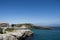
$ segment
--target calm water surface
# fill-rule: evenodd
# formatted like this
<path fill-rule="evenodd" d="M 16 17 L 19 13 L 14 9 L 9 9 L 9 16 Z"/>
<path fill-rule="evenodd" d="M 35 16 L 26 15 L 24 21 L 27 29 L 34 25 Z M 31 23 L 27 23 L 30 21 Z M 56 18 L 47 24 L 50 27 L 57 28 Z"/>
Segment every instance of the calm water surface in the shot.
<path fill-rule="evenodd" d="M 26 40 L 60 40 L 60 30 L 43 30 L 33 29 L 32 31 L 34 32 L 34 36 L 29 39 Z"/>

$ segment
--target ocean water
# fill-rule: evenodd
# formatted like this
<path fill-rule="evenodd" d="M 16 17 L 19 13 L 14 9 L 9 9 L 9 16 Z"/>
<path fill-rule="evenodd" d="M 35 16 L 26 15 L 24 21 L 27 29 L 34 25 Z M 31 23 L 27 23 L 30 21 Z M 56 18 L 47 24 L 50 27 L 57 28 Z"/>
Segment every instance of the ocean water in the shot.
<path fill-rule="evenodd" d="M 26 40 L 60 40 L 60 30 L 44 30 L 35 29 L 31 30 L 34 32 L 34 35 L 28 39 Z"/>

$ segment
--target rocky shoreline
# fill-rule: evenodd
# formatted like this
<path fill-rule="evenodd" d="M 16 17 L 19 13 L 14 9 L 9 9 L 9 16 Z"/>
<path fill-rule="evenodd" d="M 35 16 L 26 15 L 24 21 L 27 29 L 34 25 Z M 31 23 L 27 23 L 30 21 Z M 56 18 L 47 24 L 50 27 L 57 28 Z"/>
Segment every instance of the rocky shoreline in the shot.
<path fill-rule="evenodd" d="M 48 30 L 52 30 L 52 28 L 46 27 L 38 26 L 31 24 L 26 24 L 28 23 L 22 24 L 13 24 L 9 25 L 8 23 L 0 23 L 0 40 L 24 40 L 29 37 L 33 35 L 33 32 L 29 29 L 35 29 Z"/>
<path fill-rule="evenodd" d="M 33 32 L 29 29 L 24 30 L 26 29 L 22 30 L 15 30 L 11 32 L 6 31 L 6 33 L 0 34 L 0 40 L 24 40 L 29 37 L 33 35 Z"/>

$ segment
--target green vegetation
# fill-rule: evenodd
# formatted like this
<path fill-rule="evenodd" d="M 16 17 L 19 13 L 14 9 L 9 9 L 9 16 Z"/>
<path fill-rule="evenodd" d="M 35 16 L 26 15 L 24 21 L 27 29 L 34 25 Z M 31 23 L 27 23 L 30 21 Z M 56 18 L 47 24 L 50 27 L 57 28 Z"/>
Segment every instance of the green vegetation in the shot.
<path fill-rule="evenodd" d="M 0 28 L 0 34 L 3 34 L 3 30 L 4 29 Z"/>
<path fill-rule="evenodd" d="M 14 31 L 14 28 L 7 28 L 5 31 L 11 32 Z"/>

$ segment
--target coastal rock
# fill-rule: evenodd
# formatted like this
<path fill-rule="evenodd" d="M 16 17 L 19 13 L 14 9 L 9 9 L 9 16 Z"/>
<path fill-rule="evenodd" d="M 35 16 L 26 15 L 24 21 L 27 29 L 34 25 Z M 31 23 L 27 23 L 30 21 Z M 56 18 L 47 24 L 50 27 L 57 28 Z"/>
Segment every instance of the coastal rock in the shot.
<path fill-rule="evenodd" d="M 3 31 L 3 33 L 1 32 L 0 36 L 0 40 L 25 40 L 27 36 L 28 37 L 32 36 L 33 32 L 25 26 L 23 25 L 20 27 L 13 27 L 15 28 L 11 27 L 12 28 L 6 27 L 1 27 L 1 31 Z"/>
<path fill-rule="evenodd" d="M 17 38 L 11 35 L 6 34 L 2 34 L 3 38 L 3 40 L 19 40 Z"/>
<path fill-rule="evenodd" d="M 0 34 L 0 40 L 3 40 L 3 35 Z"/>
<path fill-rule="evenodd" d="M 29 31 L 26 31 L 25 34 L 28 38 L 29 37 L 33 35 L 33 32 Z"/>
<path fill-rule="evenodd" d="M 34 33 L 30 30 L 28 29 L 24 30 L 15 30 L 11 32 L 7 32 L 6 34 L 0 34 L 0 40 L 22 40 L 26 38 L 28 35 L 28 37 L 32 35 L 30 34 Z"/>

